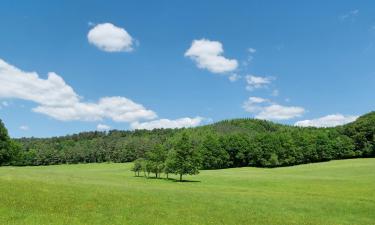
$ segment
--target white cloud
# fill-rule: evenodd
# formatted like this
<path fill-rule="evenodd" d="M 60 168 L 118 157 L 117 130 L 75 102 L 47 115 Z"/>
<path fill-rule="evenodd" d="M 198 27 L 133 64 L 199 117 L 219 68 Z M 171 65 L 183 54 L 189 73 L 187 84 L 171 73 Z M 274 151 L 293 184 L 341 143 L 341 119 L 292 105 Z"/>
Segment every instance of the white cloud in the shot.
<path fill-rule="evenodd" d="M 66 121 L 78 120 L 83 121 L 99 121 L 105 118 L 109 118 L 117 122 L 131 122 L 143 119 L 153 119 L 157 117 L 155 112 L 146 109 L 141 105 L 136 103 L 129 99 L 122 97 L 116 96 L 118 97 L 106 97 L 102 98 L 96 103 L 90 103 L 78 102 L 74 104 L 67 106 L 62 107 L 56 106 L 39 106 L 33 109 L 34 112 L 45 114 L 59 120 Z"/>
<path fill-rule="evenodd" d="M 256 118 L 262 119 L 273 120 L 285 120 L 297 117 L 299 117 L 305 112 L 304 108 L 295 106 L 284 106 L 276 104 L 272 104 L 272 105 L 265 107 L 257 114 Z"/>
<path fill-rule="evenodd" d="M 19 129 L 25 131 L 29 130 L 29 127 L 25 125 L 23 125 L 19 127 Z"/>
<path fill-rule="evenodd" d="M 206 69 L 213 73 L 225 73 L 233 71 L 238 68 L 238 62 L 234 59 L 228 59 L 223 56 L 222 55 L 224 51 L 221 43 L 217 41 L 212 41 L 205 39 L 201 39 L 199 40 L 194 40 L 192 43 L 190 48 L 185 52 L 185 56 L 190 58 L 195 61 L 198 67 L 202 69 Z"/>
<path fill-rule="evenodd" d="M 356 16 L 359 14 L 359 10 L 357 9 L 353 9 L 355 10 L 352 10 L 343 15 L 342 15 L 339 17 L 341 21 L 351 20 L 352 22 L 354 21 Z"/>
<path fill-rule="evenodd" d="M 2 86 L 0 89 L 0 98 L 14 98 L 32 101 L 39 104 L 33 111 L 47 115 L 58 120 L 67 121 L 71 120 L 92 121 L 98 121 L 107 118 L 120 122 L 131 122 L 144 119 L 154 119 L 157 117 L 156 113 L 133 101 L 124 97 L 103 97 L 96 103 L 83 102 L 81 97 L 74 92 L 73 88 L 66 84 L 61 77 L 54 73 L 49 73 L 47 79 L 43 79 L 39 78 L 38 74 L 34 72 L 31 73 L 22 71 L 0 59 L 0 82 Z"/>
<path fill-rule="evenodd" d="M 134 129 L 143 129 L 150 130 L 160 128 L 177 128 L 190 127 L 194 127 L 199 125 L 202 123 L 203 119 L 202 117 L 197 117 L 193 118 L 185 117 L 187 118 L 182 118 L 174 120 L 165 119 L 161 119 L 152 121 L 144 122 L 143 123 L 135 122 L 131 123 L 131 128 Z"/>
<path fill-rule="evenodd" d="M 252 54 L 255 53 L 256 53 L 256 49 L 252 48 L 248 48 L 248 52 Z"/>
<path fill-rule="evenodd" d="M 79 101 L 79 97 L 70 86 L 66 85 L 63 79 L 54 73 L 49 73 L 47 79 L 43 79 L 39 78 L 38 74 L 34 72 L 24 72 L 0 59 L 0 81 L 1 85 L 0 92 L 0 98 L 16 98 L 33 101 L 40 104 L 52 106 L 66 106 Z"/>
<path fill-rule="evenodd" d="M 108 52 L 123 52 L 121 51 L 129 52 L 133 50 L 133 46 L 135 42 L 133 38 L 130 35 L 124 28 L 118 27 L 110 23 L 101 23 L 103 24 L 98 24 L 89 31 L 87 37 L 89 42 L 97 47 L 102 50 Z"/>
<path fill-rule="evenodd" d="M 253 90 L 266 87 L 271 83 L 274 78 L 270 77 L 264 77 L 251 75 L 247 75 L 245 78 L 247 83 L 246 89 L 249 91 L 253 91 Z"/>
<path fill-rule="evenodd" d="M 235 73 L 234 73 L 230 75 L 228 79 L 232 82 L 234 82 L 240 79 L 241 77 L 241 76 Z"/>
<path fill-rule="evenodd" d="M 99 131 L 106 131 L 110 130 L 111 127 L 107 125 L 103 124 L 98 124 L 96 129 Z"/>
<path fill-rule="evenodd" d="M 257 50 L 254 48 L 248 48 L 247 50 L 248 54 L 247 59 L 242 62 L 242 64 L 246 67 L 251 63 L 254 57 L 253 54 L 255 54 Z"/>
<path fill-rule="evenodd" d="M 310 127 L 331 127 L 341 125 L 355 121 L 358 117 L 359 116 L 347 115 L 347 116 L 340 114 L 331 114 L 333 115 L 329 115 L 315 119 L 298 121 L 294 124 L 297 126 L 306 127 L 312 126 Z"/>
<path fill-rule="evenodd" d="M 284 106 L 273 102 L 267 99 L 256 97 L 250 97 L 248 100 L 243 103 L 243 108 L 248 112 L 253 113 L 255 114 L 255 118 L 261 119 L 272 120 L 285 120 L 297 117 L 300 117 L 305 111 L 305 109 L 301 107 L 293 106 Z"/>

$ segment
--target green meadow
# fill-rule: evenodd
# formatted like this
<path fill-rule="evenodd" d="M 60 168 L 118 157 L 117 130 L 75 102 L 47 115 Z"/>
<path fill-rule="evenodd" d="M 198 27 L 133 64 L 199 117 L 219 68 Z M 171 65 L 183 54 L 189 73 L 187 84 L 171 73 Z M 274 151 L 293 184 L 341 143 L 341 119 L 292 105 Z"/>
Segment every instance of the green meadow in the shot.
<path fill-rule="evenodd" d="M 270 169 L 260 168 L 238 168 L 218 170 L 203 170 L 198 176 L 185 176 L 186 182 L 178 182 L 174 180 L 134 177 L 134 173 L 130 171 L 132 163 L 118 164 L 110 163 L 44 166 L 32 167 L 0 167 L 0 224 L 26 224 L 30 225 L 57 224 L 148 224 L 214 224 L 232 224 L 236 225 L 249 224 L 375 224 L 375 159 L 353 159 Z"/>

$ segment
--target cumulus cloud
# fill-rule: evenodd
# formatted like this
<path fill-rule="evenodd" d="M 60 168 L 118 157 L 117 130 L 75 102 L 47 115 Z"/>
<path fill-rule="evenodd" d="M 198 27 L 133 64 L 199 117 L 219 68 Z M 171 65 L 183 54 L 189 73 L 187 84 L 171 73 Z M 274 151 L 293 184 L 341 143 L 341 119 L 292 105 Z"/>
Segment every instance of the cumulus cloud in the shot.
<path fill-rule="evenodd" d="M 108 52 L 128 52 L 132 51 L 135 41 L 131 36 L 124 28 L 118 27 L 110 23 L 101 23 L 103 24 L 98 24 L 91 29 L 88 33 L 87 37 L 89 42 L 97 47 L 102 50 Z"/>
<path fill-rule="evenodd" d="M 157 117 L 155 112 L 146 109 L 141 105 L 136 103 L 131 100 L 124 97 L 116 96 L 118 97 L 104 97 L 100 99 L 97 103 L 77 102 L 71 105 L 62 107 L 56 106 L 48 106 L 42 105 L 37 107 L 33 109 L 33 111 L 47 115 L 59 120 L 66 121 L 76 120 L 85 121 L 99 121 L 105 118 L 109 118 L 117 122 L 130 122 L 139 120 L 144 119 L 153 119 Z"/>
<path fill-rule="evenodd" d="M 110 130 L 110 126 L 109 126 L 105 124 L 98 124 L 96 128 L 98 131 L 106 131 Z"/>
<path fill-rule="evenodd" d="M 39 78 L 38 74 L 34 72 L 24 72 L 0 59 L 0 81 L 1 85 L 0 92 L 0 98 L 16 98 L 33 101 L 40 104 L 51 106 L 66 106 L 79 101 L 79 96 L 75 93 L 71 87 L 67 85 L 61 77 L 54 73 L 49 73 L 47 79 L 43 79 Z"/>
<path fill-rule="evenodd" d="M 256 89 L 267 87 L 272 81 L 275 78 L 271 77 L 265 77 L 250 75 L 249 75 L 245 76 L 245 77 L 247 85 L 246 88 L 248 91 L 252 91 Z"/>
<path fill-rule="evenodd" d="M 161 128 L 177 128 L 190 127 L 194 127 L 199 125 L 202 123 L 203 119 L 202 117 L 197 117 L 193 118 L 185 117 L 187 118 L 182 118 L 174 120 L 164 119 L 155 120 L 141 123 L 137 122 L 135 122 L 131 123 L 131 128 L 134 129 L 144 129 L 149 130 Z"/>
<path fill-rule="evenodd" d="M 157 117 L 156 113 L 133 101 L 124 97 L 117 96 L 115 97 L 103 97 L 97 103 L 83 102 L 81 97 L 58 75 L 54 73 L 49 73 L 47 79 L 40 78 L 36 72 L 25 72 L 11 65 L 0 59 L 0 82 L 2 86 L 0 89 L 0 98 L 14 98 L 32 101 L 38 104 L 32 111 L 47 115 L 58 120 L 67 121 L 73 120 L 90 121 L 98 121 L 107 118 L 120 122 L 131 122 L 144 119 L 154 119 Z"/>
<path fill-rule="evenodd" d="M 255 118 L 261 119 L 272 120 L 284 120 L 291 119 L 296 117 L 300 117 L 305 111 L 305 109 L 301 107 L 293 106 L 284 106 L 273 102 L 268 99 L 266 99 L 258 97 L 248 97 L 250 98 L 243 103 L 243 108 L 248 112 L 253 113 L 255 114 Z"/>
<path fill-rule="evenodd" d="M 205 39 L 201 39 L 199 40 L 194 40 L 192 43 L 190 48 L 185 52 L 185 56 L 191 59 L 196 62 L 197 66 L 202 69 L 206 69 L 213 73 L 225 73 L 233 71 L 238 68 L 238 62 L 234 59 L 228 59 L 223 56 L 222 55 L 224 51 L 221 43 L 217 41 L 212 41 Z"/>
<path fill-rule="evenodd" d="M 298 121 L 294 124 L 297 126 L 306 127 L 332 127 L 340 125 L 342 125 L 355 121 L 358 117 L 359 116 L 347 115 L 347 116 L 340 114 L 331 114 L 333 115 L 329 115 L 315 119 Z"/>

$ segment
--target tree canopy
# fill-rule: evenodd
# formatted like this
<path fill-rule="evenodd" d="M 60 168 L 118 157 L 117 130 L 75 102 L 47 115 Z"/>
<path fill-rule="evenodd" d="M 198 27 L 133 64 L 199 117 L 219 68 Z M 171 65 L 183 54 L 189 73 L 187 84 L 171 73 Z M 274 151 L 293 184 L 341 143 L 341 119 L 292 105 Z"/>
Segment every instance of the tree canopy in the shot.
<path fill-rule="evenodd" d="M 186 129 L 165 129 L 125 131 L 114 130 L 107 132 L 85 132 L 67 136 L 47 138 L 24 138 L 15 140 L 22 145 L 20 151 L 16 150 L 2 122 L 0 128 L 0 159 L 1 165 L 44 165 L 68 163 L 115 162 L 129 162 L 139 159 L 143 159 L 142 168 L 147 168 L 148 173 L 161 173 L 194 174 L 200 169 L 212 169 L 247 166 L 264 167 L 273 167 L 286 166 L 337 159 L 360 157 L 375 157 L 375 111 L 360 117 L 356 121 L 346 125 L 329 128 L 300 127 L 277 124 L 269 121 L 254 119 L 241 119 L 227 120 L 204 126 Z"/>

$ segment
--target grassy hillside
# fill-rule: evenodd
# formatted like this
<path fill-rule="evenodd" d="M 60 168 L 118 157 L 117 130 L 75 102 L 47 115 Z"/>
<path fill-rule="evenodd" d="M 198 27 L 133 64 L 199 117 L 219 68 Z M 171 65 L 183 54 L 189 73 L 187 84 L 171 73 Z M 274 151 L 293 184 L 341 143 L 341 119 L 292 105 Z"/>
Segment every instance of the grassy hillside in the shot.
<path fill-rule="evenodd" d="M 188 178 L 191 182 L 176 182 L 169 180 L 136 178 L 130 170 L 131 164 L 84 164 L 29 167 L 0 167 L 0 224 L 26 224 L 30 225 L 59 224 L 164 224 L 294 224 L 375 224 L 375 159 L 352 159 L 271 169 L 255 168 L 239 168 L 201 171 L 200 175 Z"/>

